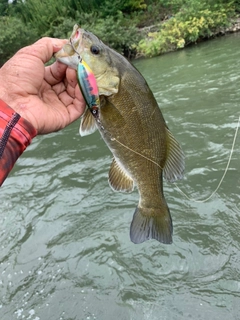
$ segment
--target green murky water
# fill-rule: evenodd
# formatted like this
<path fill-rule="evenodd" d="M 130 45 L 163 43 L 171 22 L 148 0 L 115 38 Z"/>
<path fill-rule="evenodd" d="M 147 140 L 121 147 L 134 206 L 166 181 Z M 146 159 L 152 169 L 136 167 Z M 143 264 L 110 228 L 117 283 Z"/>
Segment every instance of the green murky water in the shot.
<path fill-rule="evenodd" d="M 81 139 L 78 134 L 79 123 L 75 123 L 62 132 L 35 138 L 31 146 L 19 160 L 15 168 L 0 190 L 0 320 L 30 319 L 35 320 L 164 320 L 209 319 L 214 320 L 239 319 L 240 305 L 240 136 L 238 136 L 229 170 L 219 191 L 207 203 L 196 203 L 183 197 L 173 184 L 164 183 L 165 196 L 171 211 L 174 226 L 173 245 L 167 246 L 152 240 L 138 246 L 129 241 L 129 227 L 138 199 L 137 190 L 131 194 L 114 193 L 108 185 L 107 176 L 112 156 L 97 133 Z M 181 143 L 186 155 L 186 178 L 176 184 L 192 198 L 201 199 L 208 197 L 216 187 L 224 172 L 229 155 L 240 111 L 240 34 L 235 34 L 201 44 L 178 52 L 147 60 L 135 61 L 137 68 L 143 73 L 155 95 L 170 129 Z"/>

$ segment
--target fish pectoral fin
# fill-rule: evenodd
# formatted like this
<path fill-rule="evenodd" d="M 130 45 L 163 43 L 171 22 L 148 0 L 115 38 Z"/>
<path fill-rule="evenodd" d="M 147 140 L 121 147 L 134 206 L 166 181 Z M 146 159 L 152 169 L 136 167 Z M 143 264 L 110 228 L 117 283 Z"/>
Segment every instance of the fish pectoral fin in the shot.
<path fill-rule="evenodd" d="M 160 209 L 150 208 L 143 208 L 139 206 L 136 208 L 130 228 L 130 238 L 133 243 L 138 244 L 146 241 L 150 239 L 155 239 L 160 242 L 166 244 L 172 244 L 172 220 L 167 205 Z"/>
<path fill-rule="evenodd" d="M 113 190 L 117 191 L 128 192 L 132 192 L 134 188 L 134 183 L 132 179 L 124 169 L 120 167 L 115 158 L 114 158 L 111 165 L 109 172 L 109 180 L 108 178 L 109 183 Z"/>
<path fill-rule="evenodd" d="M 183 174 L 185 167 L 185 161 L 184 154 L 182 150 L 180 145 L 169 130 L 166 127 L 167 133 L 167 150 L 168 150 L 166 162 L 164 166 L 163 172 L 163 176 L 167 181 L 172 182 L 183 178 Z"/>
<path fill-rule="evenodd" d="M 82 136 L 90 135 L 96 131 L 97 127 L 95 120 L 95 119 L 91 113 L 89 109 L 86 109 L 86 110 L 82 118 L 81 119 L 80 127 L 79 130 L 79 134 Z"/>

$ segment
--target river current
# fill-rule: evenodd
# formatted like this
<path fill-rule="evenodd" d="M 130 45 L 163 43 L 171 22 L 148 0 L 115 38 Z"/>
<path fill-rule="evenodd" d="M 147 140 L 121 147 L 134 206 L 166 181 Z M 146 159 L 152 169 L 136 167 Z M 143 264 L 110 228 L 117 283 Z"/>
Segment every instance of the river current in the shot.
<path fill-rule="evenodd" d="M 129 240 L 129 227 L 138 199 L 137 189 L 132 194 L 114 193 L 108 184 L 108 172 L 112 157 L 98 132 L 83 138 L 78 135 L 79 120 L 60 132 L 35 138 L 30 146 L 21 157 L 0 191 L 0 320 L 26 319 L 37 320 L 197 320 L 238 320 L 240 312 L 240 132 L 237 138 L 229 168 L 221 186 L 211 199 L 202 203 L 193 201 L 207 198 L 216 188 L 224 173 L 231 149 L 240 111 L 240 32 L 196 45 L 183 50 L 150 59 L 140 60 L 133 62 L 147 80 L 157 100 L 170 129 L 181 144 L 186 157 L 185 179 L 176 183 L 192 200 L 185 198 L 173 184 L 164 182 L 164 191 L 172 216 L 174 229 L 172 245 L 164 245 L 152 240 L 136 246 Z"/>

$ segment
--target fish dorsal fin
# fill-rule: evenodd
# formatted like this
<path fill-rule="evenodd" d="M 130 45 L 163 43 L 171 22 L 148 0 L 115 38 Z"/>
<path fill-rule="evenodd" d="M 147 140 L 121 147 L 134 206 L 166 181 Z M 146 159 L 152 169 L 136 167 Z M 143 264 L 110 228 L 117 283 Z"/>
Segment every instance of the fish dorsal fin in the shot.
<path fill-rule="evenodd" d="M 172 182 L 183 178 L 183 174 L 185 167 L 184 154 L 179 143 L 176 140 L 170 131 L 166 128 L 167 134 L 167 141 L 168 151 L 167 158 L 163 171 L 163 176 L 167 181 Z"/>
<path fill-rule="evenodd" d="M 91 113 L 89 109 L 86 109 L 86 110 L 82 118 L 81 119 L 80 127 L 79 130 L 79 134 L 82 136 L 90 135 L 96 131 L 97 127 L 95 120 L 95 119 Z"/>
<path fill-rule="evenodd" d="M 119 89 L 120 79 L 117 69 L 113 68 L 108 71 L 108 72 L 97 78 L 97 82 L 99 93 L 99 95 L 109 96 L 118 92 Z"/>
<path fill-rule="evenodd" d="M 128 192 L 132 192 L 134 188 L 134 183 L 132 179 L 123 168 L 121 168 L 114 158 L 113 159 L 109 172 L 109 180 L 108 178 L 109 183 L 113 190 L 117 191 Z"/>

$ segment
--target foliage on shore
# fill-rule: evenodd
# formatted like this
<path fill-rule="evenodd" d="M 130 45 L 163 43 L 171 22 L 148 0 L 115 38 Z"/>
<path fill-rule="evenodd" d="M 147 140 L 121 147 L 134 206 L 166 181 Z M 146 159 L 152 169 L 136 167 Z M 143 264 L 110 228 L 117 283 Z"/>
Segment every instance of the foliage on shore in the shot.
<path fill-rule="evenodd" d="M 68 38 L 75 23 L 76 23 L 98 35 L 103 41 L 130 58 L 134 56 L 152 56 L 182 48 L 189 44 L 214 35 L 231 24 L 231 19 L 237 16 L 240 11 L 240 0 L 138 0 L 14 0 L 10 2 L 6 0 L 0 0 L 0 28 L 5 31 L 0 34 L 0 66 L 20 48 L 31 43 L 41 37 L 46 36 L 64 38 Z"/>
<path fill-rule="evenodd" d="M 195 43 L 203 39 L 209 38 L 222 32 L 223 33 L 225 28 L 230 26 L 231 22 L 230 18 L 235 15 L 235 9 L 233 2 L 225 3 L 216 3 L 216 1 L 190 0 L 175 14 L 169 17 L 169 19 L 160 25 L 157 31 L 148 33 L 148 36 L 139 42 L 137 49 L 139 55 L 150 56 L 155 56 L 166 52 L 173 51 L 186 46 L 191 43 Z"/>

